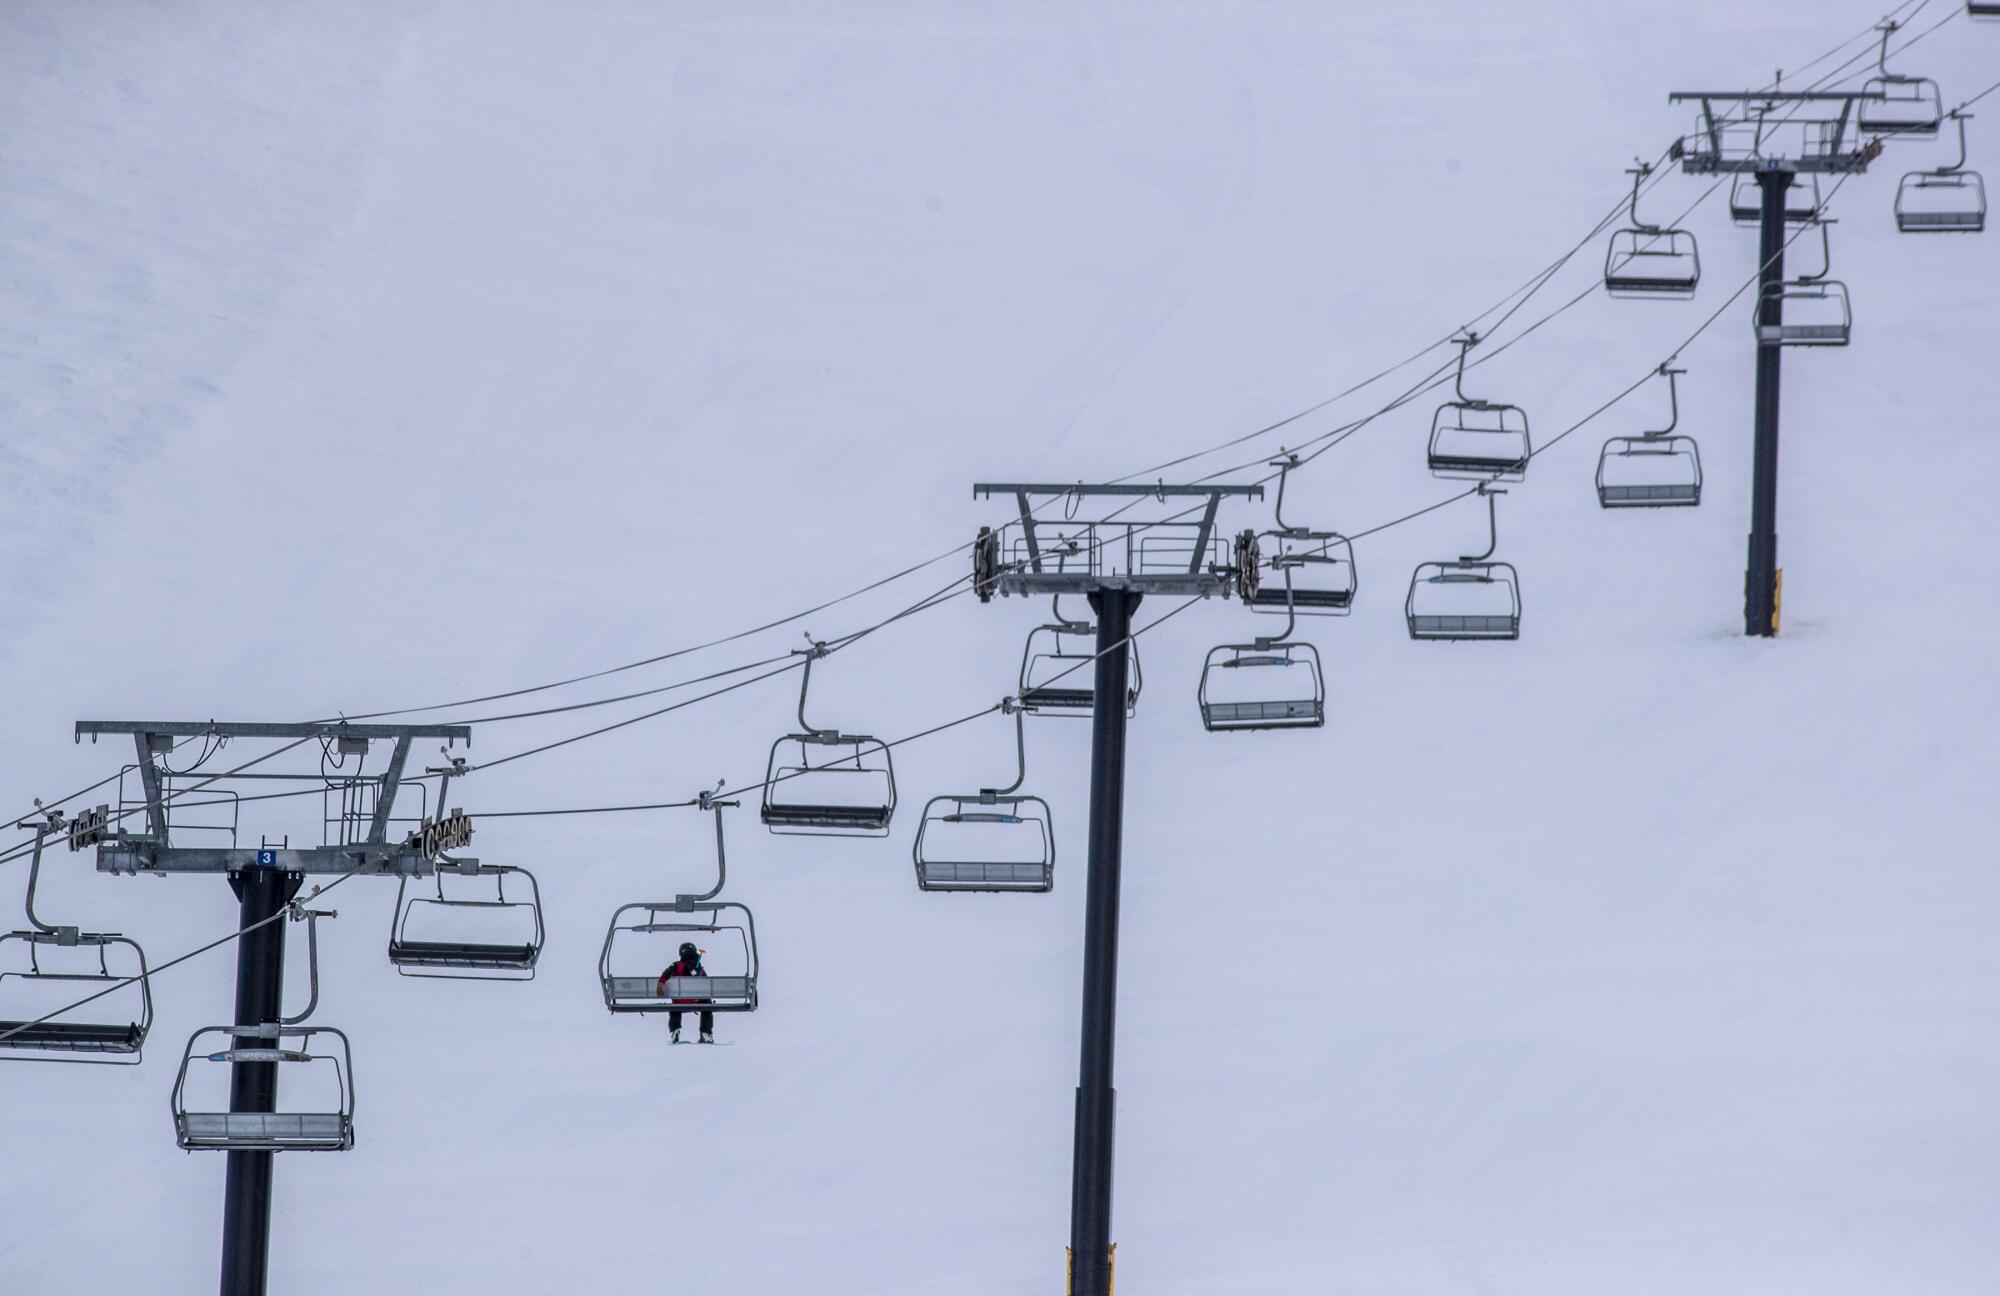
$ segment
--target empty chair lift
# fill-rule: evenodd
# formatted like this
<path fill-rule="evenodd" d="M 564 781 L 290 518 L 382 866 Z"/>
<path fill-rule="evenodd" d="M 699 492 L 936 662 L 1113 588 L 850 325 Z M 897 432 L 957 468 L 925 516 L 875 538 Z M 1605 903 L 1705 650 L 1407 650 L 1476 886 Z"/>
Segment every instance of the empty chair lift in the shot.
<path fill-rule="evenodd" d="M 1062 619 L 1059 595 L 1053 599 L 1056 620 L 1032 630 L 1024 645 L 1019 684 L 1020 703 L 1034 714 L 1089 717 L 1095 708 L 1096 625 L 1092 622 Z M 1129 645 L 1129 675 L 1125 703 L 1128 717 L 1134 713 L 1144 683 L 1139 663 L 1138 642 L 1135 637 Z"/>
<path fill-rule="evenodd" d="M 73 926 L 44 924 L 35 914 L 34 903 L 44 840 L 64 827 L 59 815 L 51 815 L 36 831 L 26 891 L 25 911 L 29 928 L 0 935 L 0 1057 L 21 1060 L 138 1064 L 152 1022 L 153 1008 L 145 954 L 136 942 L 117 933 L 90 933 Z M 77 1009 L 68 1006 L 87 997 L 93 1001 Z"/>
<path fill-rule="evenodd" d="M 1460 348 L 1454 399 L 1435 410 L 1427 460 L 1432 474 L 1441 478 L 1522 481 L 1533 452 L 1527 413 L 1517 406 L 1466 397 L 1462 387 L 1466 353 L 1481 340 L 1477 334 L 1467 334 L 1456 340 Z"/>
<path fill-rule="evenodd" d="M 1511 640 L 1519 637 L 1521 606 L 1518 575 L 1510 564 L 1490 560 L 1498 542 L 1494 495 L 1506 493 L 1482 482 L 1477 491 L 1488 499 L 1490 544 L 1485 554 L 1448 561 L 1421 563 L 1414 572 L 1406 602 L 1406 616 L 1410 638 L 1424 640 L 1491 639 Z"/>
<path fill-rule="evenodd" d="M 1816 218 L 1823 202 L 1818 176 L 1812 172 L 1796 176 L 1794 183 L 1785 189 L 1783 200 L 1783 218 L 1787 223 L 1802 224 Z M 1739 171 L 1732 182 L 1729 209 L 1732 222 L 1738 225 L 1755 227 L 1761 223 L 1761 187 L 1754 174 Z"/>
<path fill-rule="evenodd" d="M 1898 229 L 1906 233 L 1976 233 L 1984 230 L 1988 205 L 1983 180 L 1978 172 L 1967 170 L 1966 114 L 1955 111 L 1949 115 L 1958 125 L 1960 149 L 1957 164 L 1905 174 L 1900 183 L 1894 208 Z"/>
<path fill-rule="evenodd" d="M 251 1151 L 344 1151 L 354 1146 L 354 1095 L 351 1048 L 347 1035 L 335 1028 L 305 1025 L 316 1009 L 319 995 L 316 920 L 333 912 L 312 911 L 294 903 L 288 910 L 292 921 L 307 921 L 311 998 L 301 1014 L 255 1025 L 213 1026 L 194 1031 L 184 1052 L 171 1101 L 178 1146 L 190 1150 Z M 289 1110 L 233 1111 L 223 1105 L 237 1090 L 238 1067 L 274 1067 L 272 1083 L 266 1091 L 294 1105 Z M 194 1080 L 198 1070 L 214 1078 Z"/>
<path fill-rule="evenodd" d="M 1861 133 L 1920 139 L 1937 137 L 1944 115 L 1940 88 L 1933 79 L 1890 73 L 1886 67 L 1887 47 L 1890 38 L 1901 26 L 1895 20 L 1885 20 L 1879 27 L 1882 37 L 1878 61 L 1878 74 L 1863 85 L 1863 93 L 1868 96 L 1857 101 L 1856 126 Z"/>
<path fill-rule="evenodd" d="M 1635 177 L 1629 207 L 1632 226 L 1614 232 L 1607 250 L 1604 276 L 1607 293 L 1622 298 L 1682 299 L 1694 296 L 1700 279 L 1700 261 L 1697 241 L 1691 232 L 1649 224 L 1641 220 L 1636 209 L 1641 185 L 1654 168 L 1643 162 L 1629 172 Z"/>
<path fill-rule="evenodd" d="M 1024 708 L 1016 699 L 1006 699 L 1001 709 L 1014 715 L 1017 741 L 1017 777 L 1010 785 L 966 795 L 940 795 L 927 802 L 912 850 L 917 882 L 923 891 L 1008 892 L 1046 892 L 1052 890 L 1055 853 L 1051 811 L 1044 799 L 1019 793 L 1025 778 Z"/>
<path fill-rule="evenodd" d="M 388 947 L 388 959 L 404 975 L 455 979 L 532 980 L 546 935 L 537 881 L 529 871 L 513 866 L 482 865 L 475 860 L 439 861 L 432 895 L 408 895 L 411 879 L 402 879 Z M 493 880 L 492 892 L 472 895 L 446 893 L 446 873 Z M 511 899 L 506 889 L 511 878 L 517 890 Z"/>
<path fill-rule="evenodd" d="M 1702 472 L 1698 447 L 1693 437 L 1674 433 L 1678 423 L 1677 376 L 1685 372 L 1662 363 L 1657 372 L 1669 380 L 1672 416 L 1667 428 L 1631 436 L 1612 437 L 1603 445 L 1596 476 L 1596 488 L 1602 508 L 1691 507 L 1701 503 Z"/>
<path fill-rule="evenodd" d="M 799 835 L 886 836 L 897 800 L 889 745 L 872 736 L 813 728 L 806 719 L 805 710 L 813 661 L 828 654 L 826 644 L 816 643 L 806 650 L 798 712 L 800 732 L 780 738 L 770 751 L 760 818 L 774 833 Z"/>
<path fill-rule="evenodd" d="M 1823 264 L 1819 272 L 1772 285 L 1758 300 L 1753 321 L 1758 342 L 1769 345 L 1796 346 L 1844 346 L 1850 343 L 1852 328 L 1852 307 L 1846 284 L 1830 278 L 1830 239 L 1828 230 L 1833 220 L 1815 220 L 1822 236 Z"/>
<path fill-rule="evenodd" d="M 178 1146 L 190 1150 L 255 1151 L 341 1151 L 354 1146 L 354 1098 L 350 1044 L 345 1034 L 334 1028 L 270 1023 L 254 1026 L 206 1027 L 191 1036 L 171 1098 Z M 197 1106 L 188 1097 L 193 1069 L 208 1064 L 281 1066 L 291 1082 L 279 1084 L 278 1093 L 295 1092 L 300 1078 L 317 1073 L 319 1092 L 331 1091 L 333 1098 L 312 1109 L 270 1112 L 235 1112 L 214 1101 Z M 223 1046 L 204 1049 L 204 1040 Z M 220 1085 L 200 1085 L 213 1093 Z"/>

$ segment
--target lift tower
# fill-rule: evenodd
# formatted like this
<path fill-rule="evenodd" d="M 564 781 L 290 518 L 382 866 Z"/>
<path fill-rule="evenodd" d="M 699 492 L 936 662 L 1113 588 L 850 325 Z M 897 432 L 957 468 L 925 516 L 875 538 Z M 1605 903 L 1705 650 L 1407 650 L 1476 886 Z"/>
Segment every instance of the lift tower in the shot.
<path fill-rule="evenodd" d="M 1857 106 L 1885 98 L 1878 90 L 1855 91 L 1674 92 L 1668 100 L 1701 104 L 1695 132 L 1676 141 L 1672 151 L 1687 174 L 1724 176 L 1753 175 L 1760 188 L 1758 286 L 1754 322 L 1757 341 L 1752 506 L 1745 585 L 1744 622 L 1746 635 L 1769 637 L 1778 633 L 1779 601 L 1776 530 L 1781 347 L 1803 343 L 1844 344 L 1848 333 L 1801 330 L 1789 338 L 1784 326 L 1786 222 L 1821 218 L 1819 212 L 1787 212 L 1786 195 L 1798 175 L 1862 173 L 1881 150 L 1880 141 L 1864 137 Z M 1844 288 L 1839 305 L 1846 312 Z"/>
<path fill-rule="evenodd" d="M 1115 1108 L 1113 1078 L 1124 777 L 1132 614 L 1146 593 L 1206 598 L 1257 584 L 1256 546 L 1232 540 L 1215 529 L 1224 498 L 1262 498 L 1262 486 L 987 484 L 974 485 L 974 498 L 1012 497 L 1019 516 L 998 530 L 983 527 L 974 545 L 974 589 L 983 603 L 995 595 L 1085 595 L 1096 614 L 1092 691 L 1093 730 L 1080 1067 L 1075 1109 L 1069 1291 L 1074 1296 L 1109 1296 L 1112 1285 L 1111 1221 Z M 1103 519 L 1076 520 L 1088 500 L 1121 499 Z M 1037 520 L 1035 500 L 1046 506 L 1061 501 L 1065 521 Z M 1167 513 L 1162 517 L 1132 517 L 1135 511 Z"/>
<path fill-rule="evenodd" d="M 228 878 L 241 910 L 233 1026 L 249 1029 L 233 1036 L 229 1057 L 245 1052 L 276 1058 L 285 1053 L 276 1033 L 282 1014 L 284 923 L 276 920 L 293 901 L 306 875 L 432 875 L 437 850 L 470 837 L 469 819 L 442 811 L 446 772 L 436 816 L 400 817 L 393 814 L 414 739 L 470 741 L 470 728 L 462 725 L 80 721 L 75 736 L 131 735 L 135 743 L 138 800 L 124 803 L 117 821 L 142 816 L 142 829 L 108 828 L 97 836 L 97 869 L 114 874 L 219 874 Z M 277 1107 L 277 1060 L 231 1060 L 230 1111 L 212 1145 L 228 1148 L 220 1287 L 221 1296 L 263 1296 L 267 1285 L 274 1145 L 258 1128 Z M 322 785 L 324 835 L 319 846 L 237 845 L 238 794 L 227 784 L 249 779 Z M 162 760 L 183 737 L 217 744 L 233 739 L 319 741 L 312 754 L 356 758 L 351 772 L 322 768 L 306 773 L 175 774 Z M 203 845 L 176 845 L 172 828 L 178 804 L 172 784 L 178 779 L 187 791 L 206 789 L 188 800 L 210 812 L 182 825 L 183 833 L 203 833 Z M 394 744 L 380 774 L 363 774 L 360 762 L 377 739 Z M 413 825 L 416 830 L 392 838 L 391 825 Z"/>

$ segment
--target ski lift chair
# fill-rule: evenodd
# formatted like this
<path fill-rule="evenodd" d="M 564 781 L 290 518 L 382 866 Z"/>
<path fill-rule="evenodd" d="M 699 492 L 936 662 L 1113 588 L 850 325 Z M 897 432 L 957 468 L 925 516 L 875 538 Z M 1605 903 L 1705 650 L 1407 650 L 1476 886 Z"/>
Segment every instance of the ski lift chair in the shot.
<path fill-rule="evenodd" d="M 1250 578 L 1243 586 L 1246 604 L 1255 612 L 1288 615 L 1347 615 L 1359 586 L 1351 542 L 1340 533 L 1290 525 L 1282 518 L 1289 472 L 1301 464 L 1300 456 L 1291 452 L 1269 463 L 1279 470 L 1273 529 L 1264 533 L 1276 540 L 1278 551 L 1269 564 L 1286 577 L 1281 587 Z M 1263 566 L 1257 532 L 1245 531 L 1238 539 L 1237 567 L 1252 574 Z"/>
<path fill-rule="evenodd" d="M 800 732 L 777 739 L 770 751 L 760 816 L 773 833 L 789 835 L 886 836 L 896 803 L 893 763 L 888 745 L 873 736 L 815 728 L 806 721 L 805 712 L 812 662 L 829 651 L 824 643 L 800 651 L 806 656 L 798 712 Z"/>
<path fill-rule="evenodd" d="M 613 1013 L 649 1013 L 681 1011 L 742 1012 L 757 1008 L 758 956 L 753 916 L 744 904 L 716 900 L 726 882 L 726 854 L 721 810 L 739 805 L 703 791 L 695 802 L 702 810 L 715 812 L 717 881 L 702 894 L 682 894 L 669 901 L 628 903 L 614 912 L 600 955 L 599 976 L 606 1008 Z M 674 963 L 681 943 L 701 933 L 718 938 L 728 970 L 702 977 L 665 976 L 664 971 Z"/>
<path fill-rule="evenodd" d="M 1851 340 L 1852 312 L 1848 289 L 1844 283 L 1827 277 L 1830 272 L 1829 220 L 1816 220 L 1821 231 L 1824 260 L 1820 272 L 1772 285 L 1759 297 L 1753 321 L 1757 340 L 1763 344 L 1787 346 L 1846 346 Z M 1765 321 L 1763 305 L 1774 302 L 1781 320 L 1772 324 Z M 1790 310 L 1800 312 L 1789 318 L 1782 318 Z"/>
<path fill-rule="evenodd" d="M 1523 480 L 1533 450 L 1527 414 L 1518 406 L 1465 397 L 1462 387 L 1466 353 L 1479 341 L 1478 334 L 1468 334 L 1458 339 L 1460 350 L 1454 400 L 1439 406 L 1434 415 L 1427 460 L 1432 474 L 1440 478 L 1514 482 Z"/>
<path fill-rule="evenodd" d="M 411 878 L 401 879 L 387 957 L 401 975 L 450 979 L 533 980 L 546 935 L 538 885 L 532 873 L 518 867 L 445 859 L 435 871 L 433 895 L 408 895 Z M 494 884 L 491 895 L 447 895 L 444 876 L 451 871 L 470 877 L 490 877 Z M 515 899 L 506 895 L 509 877 L 525 880 L 525 898 L 518 881 Z M 476 931 L 483 939 L 468 939 L 466 931 Z"/>
<path fill-rule="evenodd" d="M 753 919 L 749 909 L 741 904 L 682 896 L 671 901 L 634 903 L 621 906 L 614 914 L 600 956 L 599 973 L 605 1004 L 611 1013 L 659 1013 L 673 1011 L 748 1012 L 758 1007 L 757 957 Z M 701 935 L 716 940 L 726 952 L 728 971 L 700 977 L 664 976 L 661 972 L 675 962 L 679 944 Z"/>
<path fill-rule="evenodd" d="M 1677 376 L 1685 371 L 1662 364 L 1657 372 L 1669 379 L 1673 416 L 1667 428 L 1634 436 L 1613 436 L 1603 445 L 1596 476 L 1596 487 L 1601 506 L 1606 509 L 1645 507 L 1692 507 L 1701 503 L 1702 472 L 1698 448 L 1693 437 L 1674 434 L 1678 423 Z"/>
<path fill-rule="evenodd" d="M 268 1023 L 254 1026 L 218 1026 L 202 1028 L 190 1038 L 173 1091 L 172 1102 L 178 1146 L 188 1150 L 256 1151 L 343 1151 L 354 1146 L 354 1098 L 350 1042 L 344 1033 L 331 1027 Z M 289 1074 L 304 1075 L 290 1068 L 316 1068 L 330 1073 L 338 1101 L 308 1110 L 273 1112 L 241 1112 L 191 1107 L 187 1096 L 191 1074 L 199 1063 L 285 1066 Z M 205 1039 L 221 1047 L 204 1048 Z M 281 1084 L 281 1093 L 295 1087 Z"/>
<path fill-rule="evenodd" d="M 171 1098 L 177 1143 L 185 1150 L 256 1151 L 344 1151 L 354 1147 L 354 1094 L 351 1044 L 339 1029 L 305 1024 L 317 1008 L 319 992 L 316 919 L 334 912 L 309 910 L 294 902 L 289 908 L 291 920 L 308 922 L 311 997 L 303 1013 L 260 1024 L 204 1027 L 193 1033 L 184 1052 Z M 273 1067 L 271 1093 L 294 1093 L 303 1080 L 315 1103 L 293 1110 L 263 1112 L 230 1110 L 189 1099 L 191 1090 L 222 1097 L 234 1092 L 239 1067 Z M 228 1065 L 229 1085 L 190 1080 L 193 1076 L 216 1064 Z M 292 1083 L 275 1084 L 278 1073 L 292 1076 Z"/>
<path fill-rule="evenodd" d="M 1410 638 L 1420 640 L 1513 640 L 1519 637 L 1521 605 L 1517 572 L 1510 564 L 1490 560 L 1497 545 L 1497 521 L 1493 496 L 1503 493 L 1482 482 L 1477 491 L 1488 498 L 1491 542 L 1485 554 L 1448 561 L 1421 563 L 1414 572 L 1406 602 L 1406 617 Z"/>
<path fill-rule="evenodd" d="M 1818 213 L 1823 202 L 1817 173 L 1806 173 L 1796 177 L 1794 183 L 1784 191 L 1783 219 L 1788 223 L 1799 224 L 1810 222 Z M 1729 210 L 1732 223 L 1745 226 L 1758 226 L 1761 222 L 1761 187 L 1753 173 L 1737 172 L 1731 188 Z"/>
<path fill-rule="evenodd" d="M 1614 232 L 1607 250 L 1604 277 L 1607 292 L 1613 297 L 1663 300 L 1692 298 L 1701 278 L 1698 245 L 1692 232 L 1649 224 L 1638 218 L 1637 205 L 1640 187 L 1653 168 L 1643 162 L 1629 172 L 1635 176 L 1629 208 L 1632 226 Z"/>
<path fill-rule="evenodd" d="M 1325 719 L 1324 675 L 1318 651 L 1313 644 L 1293 640 L 1297 608 L 1292 574 L 1306 564 L 1303 555 L 1281 552 L 1270 564 L 1284 579 L 1278 603 L 1287 611 L 1287 625 L 1276 635 L 1258 637 L 1248 644 L 1227 644 L 1211 649 L 1205 660 L 1196 695 L 1204 727 L 1211 732 L 1322 727 Z M 1247 575 L 1240 588 L 1244 602 L 1255 610 L 1269 603 L 1271 588 L 1255 577 L 1262 565 L 1255 532 L 1244 532 L 1238 541 L 1239 569 Z M 1283 480 L 1281 475 L 1278 537 L 1319 534 L 1286 527 L 1282 521 Z M 1351 560 L 1345 574 L 1343 613 L 1350 604 L 1354 587 Z"/>
<path fill-rule="evenodd" d="M 1017 737 L 1017 778 L 1009 786 L 966 795 L 933 796 L 925 807 L 912 850 L 918 888 L 924 891 L 999 892 L 1047 892 L 1052 890 L 1055 849 L 1050 808 L 1043 799 L 1018 792 L 1025 779 L 1024 705 L 1007 698 L 1001 708 L 1015 716 Z"/>
<path fill-rule="evenodd" d="M 34 902 L 44 840 L 62 827 L 60 816 L 53 815 L 37 828 L 26 891 L 25 912 L 30 928 L 0 935 L 0 1057 L 21 1060 L 138 1064 L 142 1059 L 142 1049 L 154 1017 L 146 957 L 138 943 L 117 933 L 89 933 L 74 926 L 48 925 L 36 917 Z M 61 1011 L 66 1005 L 99 991 L 127 985 L 133 993 L 108 995 L 88 1005 L 89 1016 L 79 1017 Z M 122 1001 L 132 1004 L 131 1013 L 108 1016 L 105 1007 Z M 118 969 L 113 969 L 113 951 L 120 951 Z"/>
<path fill-rule="evenodd" d="M 1894 208 L 1898 230 L 1907 233 L 1978 233 L 1986 227 L 1987 201 L 1984 182 L 1979 172 L 1967 170 L 1966 114 L 1955 111 L 1948 115 L 1958 123 L 1960 152 L 1957 164 L 1906 174 L 1900 182 Z"/>
<path fill-rule="evenodd" d="M 1937 137 L 1944 115 L 1940 86 L 1933 79 L 1891 73 L 1886 69 L 1887 47 L 1890 37 L 1901 27 L 1897 21 L 1889 20 L 1879 25 L 1882 37 L 1878 63 L 1878 75 L 1864 83 L 1863 93 L 1868 96 L 1859 101 L 1856 116 L 1856 128 L 1863 134 L 1884 135 L 1913 139 L 1929 139 Z"/>
<path fill-rule="evenodd" d="M 1056 620 L 1032 630 L 1025 642 L 1019 684 L 1019 704 L 1036 714 L 1089 717 L 1095 709 L 1096 626 L 1093 622 L 1062 619 L 1059 595 L 1053 600 Z M 1128 645 L 1129 670 L 1126 703 L 1126 716 L 1134 715 L 1143 682 L 1136 636 Z"/>

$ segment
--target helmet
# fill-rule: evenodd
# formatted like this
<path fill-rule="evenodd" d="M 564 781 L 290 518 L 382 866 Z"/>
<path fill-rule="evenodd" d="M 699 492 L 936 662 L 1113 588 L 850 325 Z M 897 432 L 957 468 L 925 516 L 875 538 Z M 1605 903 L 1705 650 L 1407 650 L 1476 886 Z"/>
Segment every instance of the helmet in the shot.
<path fill-rule="evenodd" d="M 692 962 L 699 958 L 700 950 L 691 942 L 683 942 L 679 950 L 679 956 L 683 961 Z"/>

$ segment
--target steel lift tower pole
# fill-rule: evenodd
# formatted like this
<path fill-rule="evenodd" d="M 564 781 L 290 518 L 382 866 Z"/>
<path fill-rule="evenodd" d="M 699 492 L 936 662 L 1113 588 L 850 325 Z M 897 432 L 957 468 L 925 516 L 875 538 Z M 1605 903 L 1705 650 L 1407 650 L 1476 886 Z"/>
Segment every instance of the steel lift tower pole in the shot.
<path fill-rule="evenodd" d="M 1752 497 L 1744 592 L 1745 635 L 1770 638 L 1779 632 L 1779 596 L 1776 530 L 1784 268 L 1787 217 L 1786 196 L 1798 173 L 1859 174 L 1881 151 L 1880 139 L 1863 139 L 1857 124 L 1857 104 L 1884 99 L 1881 91 L 1696 91 L 1671 93 L 1668 101 L 1700 103 L 1695 132 L 1675 141 L 1671 154 L 1689 175 L 1754 175 L 1760 190 L 1758 293 L 1753 320 L 1757 339 Z"/>
<path fill-rule="evenodd" d="M 984 528 L 974 546 L 974 588 L 983 603 L 1000 594 L 1087 596 L 1097 616 L 1093 673 L 1091 782 L 1079 1073 L 1075 1102 L 1068 1292 L 1075 1296 L 1111 1296 L 1115 1249 L 1111 1241 L 1116 1101 L 1114 1070 L 1126 748 L 1133 614 L 1146 593 L 1208 597 L 1257 580 L 1256 570 L 1243 571 L 1245 547 L 1233 546 L 1214 529 L 1219 505 L 1227 497 L 1262 498 L 1262 486 L 1192 486 L 979 484 L 974 498 L 1012 497 L 1019 513 L 1011 553 L 1003 554 L 1002 534 Z M 1034 499 L 1068 499 L 1071 514 L 1086 498 L 1113 497 L 1124 501 L 1108 521 L 1047 523 L 1034 516 Z M 1120 520 L 1148 499 L 1177 511 L 1159 520 Z"/>
<path fill-rule="evenodd" d="M 138 778 L 143 791 L 144 830 L 111 830 L 98 837 L 97 869 L 116 874 L 220 874 L 227 877 L 240 905 L 234 1025 L 246 1031 L 232 1037 L 232 1049 L 268 1050 L 278 1046 L 274 1038 L 257 1030 L 281 1021 L 285 943 L 283 915 L 308 874 L 418 876 L 434 872 L 432 850 L 415 840 L 391 841 L 393 807 L 414 738 L 470 741 L 470 728 L 462 725 L 407 725 L 82 721 L 75 726 L 76 738 L 129 734 L 136 741 Z M 383 774 L 350 780 L 355 791 L 368 784 L 372 809 L 341 817 L 342 839 L 316 847 L 179 846 L 172 844 L 170 776 L 156 760 L 172 750 L 177 738 L 232 738 L 320 740 L 347 753 L 364 753 L 372 740 L 385 739 L 394 744 Z M 267 1292 L 275 1151 L 269 1149 L 228 1147 L 219 1292 L 224 1296 L 263 1296 Z M 254 1116 L 276 1112 L 278 1062 L 232 1059 L 229 1114 Z M 324 783 L 325 775 L 260 775 L 256 778 L 297 778 Z M 197 777 L 202 787 L 228 776 Z"/>
<path fill-rule="evenodd" d="M 1786 244 L 1786 196 L 1795 174 L 1782 166 L 1770 166 L 1755 173 L 1760 187 L 1759 261 L 1757 315 L 1759 339 L 1756 358 L 1751 526 L 1748 538 L 1744 614 L 1745 636 L 1772 637 L 1778 632 L 1777 515 L 1782 344 L 1762 339 L 1776 332 L 1783 323 L 1783 299 L 1777 287 L 1784 282 L 1784 255 Z"/>

